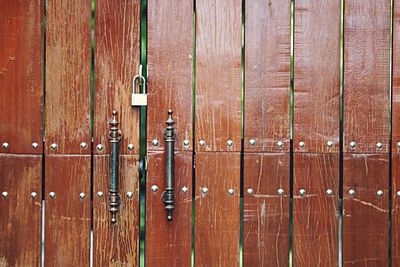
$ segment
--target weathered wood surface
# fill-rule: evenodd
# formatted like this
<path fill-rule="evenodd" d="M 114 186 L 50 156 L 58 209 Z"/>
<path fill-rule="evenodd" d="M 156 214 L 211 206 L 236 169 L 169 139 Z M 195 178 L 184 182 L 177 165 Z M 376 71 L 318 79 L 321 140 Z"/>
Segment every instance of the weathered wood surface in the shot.
<path fill-rule="evenodd" d="M 400 195 L 397 194 L 400 192 L 400 153 L 396 153 L 392 155 L 392 207 L 391 234 L 392 234 L 391 238 L 392 244 L 391 242 L 392 260 L 392 266 L 400 266 Z"/>
<path fill-rule="evenodd" d="M 339 156 L 335 153 L 327 153 L 325 154 L 295 153 L 294 158 L 293 213 L 293 260 L 294 266 L 338 266 L 338 235 L 339 237 L 338 227 L 339 167 Z M 301 189 L 305 190 L 305 196 L 300 195 Z M 327 190 L 332 190 L 332 195 L 328 195 Z"/>
<path fill-rule="evenodd" d="M 121 200 L 121 204 L 117 219 L 117 224 L 111 224 L 111 220 L 108 202 L 109 178 L 109 156 L 94 156 L 94 186 L 93 190 L 94 194 L 93 205 L 93 235 L 94 239 L 93 248 L 93 266 L 138 266 L 139 252 L 139 245 L 138 241 L 139 229 L 139 209 L 138 170 L 138 156 L 125 155 L 120 157 L 120 169 L 119 180 Z M 132 192 L 132 196 L 129 199 L 127 193 Z"/>
<path fill-rule="evenodd" d="M 90 165 L 91 161 L 90 156 L 74 155 L 55 155 L 46 157 L 45 182 L 46 189 L 45 194 L 45 266 L 88 266 L 90 259 L 89 253 L 90 249 L 90 211 L 91 207 L 90 194 Z M 55 198 L 50 197 L 51 192 L 55 192 Z M 79 197 L 81 193 L 85 194 L 84 198 Z"/>
<path fill-rule="evenodd" d="M 41 189 L 42 157 L 29 155 L 8 155 L 0 154 L 0 193 L 9 192 L 6 198 L 0 196 L 0 230 L 1 234 L 0 251 L 0 266 L 40 266 L 41 250 Z M 31 193 L 36 193 L 36 197 L 32 197 Z"/>
<path fill-rule="evenodd" d="M 43 81 L 43 1 L 37 0 L 25 0 L 21 1 L 0 1 L 0 8 L 0 97 L 0 153 L 20 153 L 41 154 L 42 150 L 42 111 Z M 10 146 L 6 149 L 1 146 L 6 141 Z M 35 150 L 32 146 L 32 143 L 36 143 L 40 146 Z"/>
<path fill-rule="evenodd" d="M 290 147 L 290 72 L 290 19 L 291 13 L 290 0 L 282 0 L 270 2 L 261 0 L 246 1 L 245 30 L 245 110 L 244 147 L 245 151 L 267 152 L 274 151 L 289 151 Z M 284 148 L 277 146 L 279 141 L 283 142 Z M 255 140 L 255 144 L 250 143 L 251 138 Z"/>
<path fill-rule="evenodd" d="M 290 174 L 289 172 L 290 160 L 288 153 L 245 153 L 244 160 L 244 167 L 245 171 L 244 178 L 244 216 L 243 227 L 244 257 L 243 262 L 244 266 L 288 266 L 289 262 L 289 216 Z M 284 189 L 283 196 L 278 193 L 278 189 Z"/>
<path fill-rule="evenodd" d="M 91 55 L 91 5 L 90 1 L 69 0 L 71 1 L 49 0 L 46 4 L 46 96 L 46 153 L 67 154 L 90 154 L 91 135 L 90 130 L 90 89 Z M 58 144 L 56 150 L 50 148 L 52 144 Z M 86 148 L 81 147 L 82 142 L 87 144 Z"/>
<path fill-rule="evenodd" d="M 167 213 L 162 199 L 162 195 L 165 189 L 165 153 L 160 151 L 151 151 L 148 155 L 149 164 L 148 169 L 146 199 L 147 204 L 146 215 L 146 266 L 191 266 L 192 218 L 192 152 L 175 152 L 175 208 L 173 211 L 173 218 L 170 223 L 167 219 Z M 155 193 L 152 189 L 156 185 L 158 189 Z M 186 192 L 182 191 L 184 187 L 188 188 Z"/>

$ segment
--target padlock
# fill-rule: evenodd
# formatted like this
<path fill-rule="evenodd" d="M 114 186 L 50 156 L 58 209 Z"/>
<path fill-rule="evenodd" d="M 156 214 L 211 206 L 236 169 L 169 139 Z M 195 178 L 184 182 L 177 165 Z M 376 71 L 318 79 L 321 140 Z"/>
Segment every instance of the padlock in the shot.
<path fill-rule="evenodd" d="M 133 78 L 132 83 L 132 100 L 131 105 L 134 107 L 147 106 L 147 97 L 146 86 L 146 82 L 145 78 L 141 75 L 137 75 Z M 142 82 L 143 88 L 143 93 L 136 93 L 137 82 L 139 79 L 139 87 L 140 85 L 140 81 Z M 137 89 L 140 91 L 140 88 Z"/>

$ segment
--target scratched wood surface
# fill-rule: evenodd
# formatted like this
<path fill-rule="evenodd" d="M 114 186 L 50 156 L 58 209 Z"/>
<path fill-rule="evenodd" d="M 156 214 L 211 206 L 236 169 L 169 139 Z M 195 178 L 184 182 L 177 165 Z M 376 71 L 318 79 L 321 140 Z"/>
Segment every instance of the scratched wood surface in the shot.
<path fill-rule="evenodd" d="M 41 188 L 42 156 L 22 155 L 8 155 L 0 154 L 0 192 L 9 192 L 6 198 L 0 196 L 0 231 L 2 235 L 0 245 L 0 266 L 40 266 L 41 248 Z M 34 198 L 30 195 L 34 192 L 38 195 Z"/>
<path fill-rule="evenodd" d="M 388 155 L 372 154 L 345 154 L 343 161 L 343 195 L 344 199 L 343 204 L 343 266 L 387 266 L 388 262 L 388 225 L 389 219 L 388 215 L 389 185 L 389 167 L 388 163 L 389 159 Z M 383 196 L 377 196 L 378 189 L 383 191 Z M 350 189 L 355 191 L 354 198 L 349 193 Z"/>
<path fill-rule="evenodd" d="M 0 147 L 0 153 L 23 153 L 40 154 L 42 150 L 42 127 L 43 65 L 43 1 L 39 0 L 25 0 L 21 1 L 0 1 L 0 41 L 1 45 L 0 54 L 0 145 L 6 142 L 10 145 L 7 149 Z M 32 148 L 32 143 L 38 143 L 38 149 Z"/>
<path fill-rule="evenodd" d="M 293 214 L 293 260 L 294 266 L 338 266 L 338 206 L 339 158 L 337 154 L 325 153 L 327 154 L 313 153 L 295 153 L 294 157 Z M 305 190 L 305 195 L 301 196 L 299 192 L 301 189 Z M 332 195 L 327 194 L 328 189 L 332 190 Z"/>
<path fill-rule="evenodd" d="M 392 260 L 392 266 L 400 266 L 400 195 L 397 194 L 400 192 L 400 154 L 395 152 L 392 156 L 392 214 L 391 227 L 392 227 L 391 231 L 392 235 L 391 237 L 392 243 L 391 242 Z"/>
<path fill-rule="evenodd" d="M 195 266 L 239 266 L 240 208 L 240 154 L 232 152 L 228 153 L 219 152 L 198 152 L 196 155 L 196 164 L 195 213 Z M 202 188 L 208 188 L 208 194 L 202 193 Z M 233 196 L 228 193 L 229 188 L 234 190 Z"/>
<path fill-rule="evenodd" d="M 165 206 L 162 200 L 162 195 L 165 188 L 165 153 L 161 151 L 150 151 L 148 155 L 149 164 L 148 169 L 146 199 L 147 203 L 146 216 L 146 266 L 191 266 L 192 208 L 192 152 L 175 152 L 175 207 L 172 221 L 168 223 Z M 155 192 L 151 189 L 154 185 L 159 189 Z M 185 187 L 187 188 L 187 192 L 181 190 Z"/>
<path fill-rule="evenodd" d="M 139 0 L 124 0 L 111 2 L 106 0 L 97 0 L 95 7 L 95 35 L 94 39 L 95 45 L 95 81 L 94 104 L 94 146 L 97 147 L 100 143 L 104 148 L 101 150 L 94 149 L 96 154 L 109 154 L 109 148 L 108 134 L 109 130 L 109 121 L 113 110 L 117 110 L 119 114 L 120 128 L 123 133 L 121 143 L 121 154 L 139 154 L 139 108 L 131 108 L 132 81 L 133 77 L 138 74 L 138 70 L 140 55 L 140 11 Z M 134 144 L 134 150 L 128 150 L 128 144 Z"/>
<path fill-rule="evenodd" d="M 234 0 L 220 1 L 216 0 L 196 1 L 196 96 L 195 103 L 196 109 L 195 122 L 195 131 L 196 151 L 240 151 L 241 133 L 241 34 L 241 15 L 242 0 Z M 227 140 L 233 140 L 232 147 L 227 146 Z M 200 139 L 206 141 L 203 146 L 199 144 Z"/>
<path fill-rule="evenodd" d="M 244 266 L 288 266 L 289 262 L 289 210 L 290 180 L 289 173 L 290 159 L 288 153 L 245 153 L 244 158 L 244 216 L 243 227 L 244 257 L 243 262 Z M 278 189 L 284 189 L 283 196 L 278 193 Z"/>
<path fill-rule="evenodd" d="M 48 0 L 46 4 L 46 123 L 46 152 L 61 154 L 90 154 L 90 82 L 91 60 L 91 1 L 82 1 L 72 0 L 68 1 L 54 0 Z M 54 142 L 58 147 L 55 151 L 49 148 Z M 80 147 L 82 142 L 87 144 L 86 148 Z"/>
<path fill-rule="evenodd" d="M 45 178 L 46 189 L 45 198 L 45 266 L 88 266 L 90 258 L 89 254 L 90 248 L 90 211 L 91 207 L 90 194 L 90 165 L 91 161 L 90 156 L 76 155 L 55 155 L 46 157 Z M 55 198 L 50 198 L 50 192 L 56 193 Z M 85 194 L 85 198 L 80 198 L 81 193 Z"/>
<path fill-rule="evenodd" d="M 111 224 L 111 221 L 108 202 L 109 180 L 109 156 L 98 156 L 94 157 L 94 179 L 93 220 L 93 235 L 94 239 L 93 248 L 93 266 L 138 266 L 139 248 L 138 240 L 139 230 L 139 211 L 138 168 L 138 156 L 124 155 L 120 157 L 120 173 L 119 180 L 121 200 L 121 204 L 117 219 L 117 224 Z M 130 199 L 127 194 L 129 192 L 134 193 Z"/>
<path fill-rule="evenodd" d="M 290 8 L 290 0 L 265 1 L 261 0 L 246 1 L 245 30 L 245 112 L 244 147 L 245 151 L 265 152 L 270 151 L 290 151 L 290 120 L 289 116 L 290 102 Z M 284 147 L 279 147 L 276 142 L 283 141 Z M 255 140 L 255 144 L 250 143 L 251 138 Z"/>

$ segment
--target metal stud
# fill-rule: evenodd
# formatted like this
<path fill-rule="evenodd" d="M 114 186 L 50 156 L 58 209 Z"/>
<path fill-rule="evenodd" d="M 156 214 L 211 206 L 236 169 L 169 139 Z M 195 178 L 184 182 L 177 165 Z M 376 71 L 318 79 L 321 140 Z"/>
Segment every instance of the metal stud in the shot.
<path fill-rule="evenodd" d="M 400 142 L 397 143 L 397 148 L 400 149 Z"/>
<path fill-rule="evenodd" d="M 326 191 L 326 195 L 329 196 L 333 196 L 333 190 L 331 189 L 327 189 Z"/>
<path fill-rule="evenodd" d="M 133 192 L 129 191 L 126 193 L 126 194 L 129 199 L 131 199 L 133 196 Z"/>
<path fill-rule="evenodd" d="M 35 192 L 31 192 L 31 196 L 33 200 L 34 199 L 37 197 L 37 193 Z"/>
<path fill-rule="evenodd" d="M 381 149 L 383 146 L 383 144 L 379 142 L 376 144 L 377 149 Z"/>
<path fill-rule="evenodd" d="M 183 186 L 181 190 L 183 193 L 187 193 L 189 191 L 188 187 L 184 186 Z"/>
<path fill-rule="evenodd" d="M 128 144 L 128 147 L 127 147 L 129 151 L 135 150 L 134 149 L 134 145 L 132 144 Z"/>
<path fill-rule="evenodd" d="M 6 191 L 2 192 L 2 196 L 3 198 L 7 198 L 9 194 L 7 193 L 9 192 Z"/>
<path fill-rule="evenodd" d="M 159 144 L 159 140 L 157 139 L 153 139 L 152 142 L 153 146 L 158 146 Z"/>
<path fill-rule="evenodd" d="M 189 147 L 190 143 L 189 140 L 185 139 L 183 142 L 183 144 L 186 148 Z"/>
<path fill-rule="evenodd" d="M 9 147 L 9 143 L 5 142 L 2 144 L 2 146 L 4 149 L 8 149 Z"/>
<path fill-rule="evenodd" d="M 304 197 L 306 193 L 305 189 L 300 189 L 299 192 L 300 196 Z"/>
<path fill-rule="evenodd" d="M 38 149 L 39 145 L 39 144 L 35 142 L 33 143 L 32 144 L 32 148 L 34 149 Z"/>
<path fill-rule="evenodd" d="M 235 191 L 235 190 L 231 188 L 229 189 L 228 190 L 228 194 L 230 195 L 234 195 Z"/>
<path fill-rule="evenodd" d="M 104 147 L 102 144 L 98 144 L 96 147 L 96 148 L 98 151 L 102 151 Z"/>
<path fill-rule="evenodd" d="M 256 144 L 256 140 L 254 139 L 250 139 L 249 142 L 250 145 L 255 145 Z"/>
<path fill-rule="evenodd" d="M 248 188 L 247 191 L 248 194 L 253 195 L 254 194 L 254 190 L 252 188 Z"/>
<path fill-rule="evenodd" d="M 299 147 L 302 148 L 306 147 L 305 146 L 305 143 L 302 141 L 299 142 Z"/>
<path fill-rule="evenodd" d="M 328 142 L 327 140 L 327 145 L 329 148 L 333 147 L 334 144 L 333 141 L 329 140 Z"/>
<path fill-rule="evenodd" d="M 54 192 L 50 192 L 49 195 L 53 200 L 56 196 L 56 193 Z"/>
<path fill-rule="evenodd" d="M 83 192 L 82 191 L 79 195 L 80 199 L 84 199 L 85 197 L 85 193 Z"/>
<path fill-rule="evenodd" d="M 283 149 L 284 145 L 284 142 L 280 140 L 280 141 L 277 142 L 277 145 L 279 149 Z"/>
<path fill-rule="evenodd" d="M 233 141 L 232 140 L 228 140 L 227 143 L 228 146 L 233 146 Z"/>
<path fill-rule="evenodd" d="M 379 197 L 383 196 L 384 192 L 382 190 L 378 190 L 376 193 L 377 196 Z"/>
<path fill-rule="evenodd" d="M 97 193 L 97 197 L 99 197 L 99 198 L 103 197 L 103 192 L 102 191 L 98 191 Z"/>
<path fill-rule="evenodd" d="M 352 197 L 354 197 L 356 193 L 354 189 L 350 189 L 348 192 L 348 194 Z"/>
<path fill-rule="evenodd" d="M 209 191 L 207 187 L 205 187 L 201 188 L 202 195 L 203 194 L 205 195 L 208 194 Z"/>
<path fill-rule="evenodd" d="M 352 141 L 351 141 L 349 145 L 351 146 L 349 147 L 353 149 L 356 148 L 356 142 Z"/>
<path fill-rule="evenodd" d="M 397 191 L 396 194 L 399 198 L 400 196 L 400 191 Z"/>
<path fill-rule="evenodd" d="M 51 144 L 50 148 L 52 149 L 50 150 L 55 150 L 59 147 L 58 146 L 56 143 L 52 143 L 54 144 Z"/>
<path fill-rule="evenodd" d="M 151 188 L 152 192 L 157 192 L 158 190 L 158 186 L 157 185 L 153 185 Z"/>
<path fill-rule="evenodd" d="M 200 146 L 204 146 L 206 144 L 205 140 L 201 139 L 199 142 L 199 144 Z"/>
<path fill-rule="evenodd" d="M 83 142 L 80 144 L 80 146 L 82 149 L 86 149 L 87 147 L 87 143 Z"/>
<path fill-rule="evenodd" d="M 280 188 L 277 190 L 277 194 L 281 196 L 283 196 L 285 192 L 284 189 Z"/>

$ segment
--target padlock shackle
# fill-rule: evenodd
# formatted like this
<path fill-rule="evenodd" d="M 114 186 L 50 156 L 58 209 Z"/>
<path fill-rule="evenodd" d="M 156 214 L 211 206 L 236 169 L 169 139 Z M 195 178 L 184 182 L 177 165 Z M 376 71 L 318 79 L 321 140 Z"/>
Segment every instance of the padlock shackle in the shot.
<path fill-rule="evenodd" d="M 138 79 L 139 81 L 139 89 L 140 87 L 140 81 L 142 81 L 143 90 L 143 94 L 147 94 L 146 89 L 146 81 L 145 77 L 139 74 L 135 76 L 134 76 L 132 80 L 132 94 L 136 94 L 136 84 Z M 139 92 L 137 93 L 140 93 L 140 89 Z"/>

